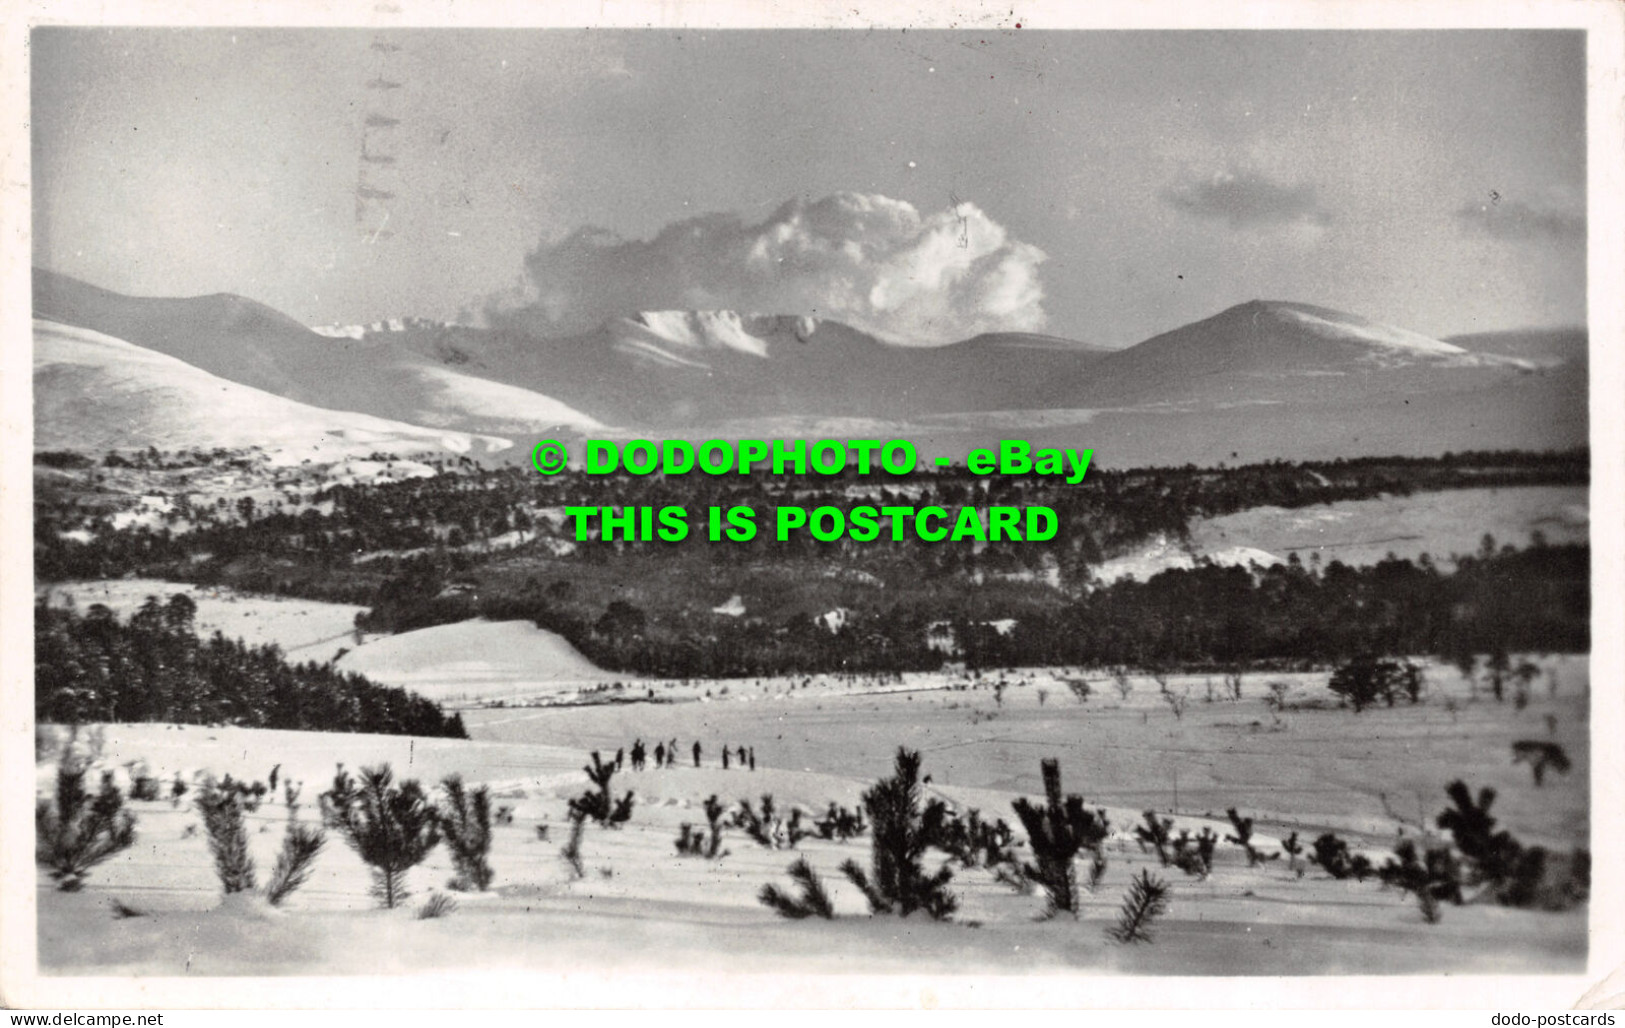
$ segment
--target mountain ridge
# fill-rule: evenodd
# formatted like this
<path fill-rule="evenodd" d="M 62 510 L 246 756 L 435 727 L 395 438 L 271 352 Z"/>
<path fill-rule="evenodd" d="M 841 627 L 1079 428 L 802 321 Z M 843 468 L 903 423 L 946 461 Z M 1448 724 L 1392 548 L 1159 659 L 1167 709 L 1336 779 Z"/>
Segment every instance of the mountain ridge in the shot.
<path fill-rule="evenodd" d="M 1415 454 L 1480 447 L 1492 431 L 1498 444 L 1542 449 L 1585 442 L 1584 333 L 1570 330 L 1441 340 L 1329 308 L 1291 301 L 1253 300 L 1118 350 L 1035 333 L 989 333 L 938 347 L 914 347 L 881 340 L 833 320 L 724 311 L 645 311 L 608 319 L 592 332 L 538 340 L 500 322 L 483 329 L 404 317 L 321 335 L 252 300 L 225 294 L 186 300 L 130 298 L 44 271 L 36 279 L 37 307 L 186 361 L 207 372 L 317 407 L 354 411 L 422 427 L 524 438 L 576 435 L 705 438 L 788 430 L 813 436 L 857 432 L 909 436 L 950 456 L 1015 434 L 1110 446 L 1125 459 L 1180 463 L 1192 458 L 1358 455 L 1375 452 Z M 1491 394 L 1500 409 L 1490 413 L 1478 400 Z"/>

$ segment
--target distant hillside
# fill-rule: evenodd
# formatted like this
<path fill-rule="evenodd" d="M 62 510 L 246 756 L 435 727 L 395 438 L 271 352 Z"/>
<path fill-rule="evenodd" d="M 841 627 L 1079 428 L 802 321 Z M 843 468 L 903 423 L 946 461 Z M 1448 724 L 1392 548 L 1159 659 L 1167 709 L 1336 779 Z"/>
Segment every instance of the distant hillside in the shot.
<path fill-rule="evenodd" d="M 407 452 L 430 450 L 477 455 L 497 452 L 511 445 L 507 439 L 424 428 L 348 411 L 321 409 L 215 376 L 175 358 L 95 331 L 36 320 L 34 331 L 34 444 L 37 449 L 92 451 L 154 447 L 163 450 L 222 447 L 261 447 L 292 463 L 304 458 L 321 461 L 382 451 Z"/>
<path fill-rule="evenodd" d="M 359 338 L 322 336 L 258 302 L 227 294 L 182 299 L 138 298 L 114 293 L 37 268 L 34 277 L 35 314 L 59 323 L 91 329 L 177 359 L 224 379 L 314 407 L 352 411 L 415 425 L 477 433 L 533 435 L 559 425 L 588 430 L 601 426 L 595 419 L 545 394 L 479 375 L 449 352 L 437 351 L 434 335 L 420 331 Z"/>
<path fill-rule="evenodd" d="M 1560 329 L 1534 329 L 1468 334 L 1450 337 L 1447 341 L 1472 351 L 1489 354 L 1497 354 L 1520 359 L 1542 367 L 1554 367 L 1568 363 L 1583 363 L 1589 360 L 1589 332 L 1583 328 Z"/>
<path fill-rule="evenodd" d="M 836 321 L 724 311 L 645 311 L 611 319 L 592 332 L 565 338 L 534 339 L 514 324 L 475 329 L 408 317 L 314 332 L 257 303 L 230 295 L 166 301 L 124 297 L 55 274 L 38 272 L 34 299 L 41 313 L 164 353 L 224 379 L 316 407 L 367 414 L 408 425 L 509 438 L 657 435 L 691 438 L 903 436 L 915 441 L 924 455 L 962 458 L 967 449 L 1014 437 L 1097 450 L 1097 460 L 1113 466 L 1323 458 L 1381 454 L 1425 455 L 1489 446 L 1540 449 L 1581 446 L 1589 435 L 1584 332 L 1499 333 L 1442 340 L 1324 307 L 1279 301 L 1251 301 L 1119 351 L 1031 333 L 989 334 L 941 347 L 912 347 L 881 341 Z"/>

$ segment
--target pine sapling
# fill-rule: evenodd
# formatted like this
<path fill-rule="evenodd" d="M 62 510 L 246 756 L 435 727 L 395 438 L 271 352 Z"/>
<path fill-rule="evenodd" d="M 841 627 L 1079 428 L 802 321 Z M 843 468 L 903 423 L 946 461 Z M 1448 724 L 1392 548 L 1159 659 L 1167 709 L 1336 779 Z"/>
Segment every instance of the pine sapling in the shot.
<path fill-rule="evenodd" d="M 247 831 L 245 826 L 243 797 L 228 775 L 221 783 L 206 779 L 194 801 L 202 817 L 217 876 L 226 895 L 254 890 L 256 883 L 255 866 L 248 849 Z"/>
<path fill-rule="evenodd" d="M 715 793 L 705 801 L 704 809 L 709 827 L 705 833 L 694 830 L 693 826 L 686 822 L 681 825 L 679 838 L 676 843 L 678 852 L 683 855 L 700 856 L 712 861 L 728 854 L 720 849 L 723 827 L 721 820 L 725 810 Z"/>
<path fill-rule="evenodd" d="M 1300 841 L 1298 832 L 1294 830 L 1281 844 L 1281 850 L 1287 854 L 1289 870 L 1297 871 L 1297 856 L 1303 852 L 1303 847 Z"/>
<path fill-rule="evenodd" d="M 773 849 L 777 847 L 775 824 L 776 816 L 772 794 L 764 794 L 761 798 L 761 811 L 760 816 L 754 811 L 748 798 L 740 800 L 734 819 L 734 825 L 745 830 L 748 836 L 765 848 Z"/>
<path fill-rule="evenodd" d="M 1515 741 L 1512 745 L 1513 764 L 1527 763 L 1531 769 L 1534 785 L 1538 788 L 1543 786 L 1546 771 L 1550 769 L 1566 776 L 1572 770 L 1572 764 L 1564 748 L 1558 744 L 1541 740 L 1526 740 Z"/>
<path fill-rule="evenodd" d="M 1198 836 L 1191 836 L 1188 829 L 1182 829 L 1172 843 L 1173 865 L 1190 876 L 1206 879 L 1211 873 L 1218 836 L 1205 826 Z"/>
<path fill-rule="evenodd" d="M 1131 881 L 1130 889 L 1125 897 L 1117 922 L 1105 929 L 1106 936 L 1119 944 L 1153 943 L 1152 923 L 1168 910 L 1169 904 L 1169 888 L 1162 880 L 1152 877 L 1146 869 Z"/>
<path fill-rule="evenodd" d="M 813 916 L 829 919 L 834 917 L 833 905 L 820 879 L 803 857 L 796 860 L 788 869 L 788 873 L 800 888 L 800 896 L 791 896 L 772 883 L 764 884 L 758 894 L 759 902 L 773 909 L 783 917 L 794 919 L 802 919 Z"/>
<path fill-rule="evenodd" d="M 797 848 L 801 839 L 811 836 L 813 832 L 807 828 L 804 822 L 804 811 L 799 807 L 793 807 L 788 820 L 784 824 L 785 840 L 788 848 Z"/>
<path fill-rule="evenodd" d="M 1440 921 L 1440 901 L 1447 901 L 1459 906 L 1463 901 L 1461 886 L 1461 868 L 1448 846 L 1429 847 L 1424 857 L 1419 859 L 1416 845 L 1412 840 L 1404 839 L 1395 848 L 1395 857 L 1389 859 L 1378 872 L 1383 882 L 1415 895 L 1424 918 L 1430 924 Z"/>
<path fill-rule="evenodd" d="M 1505 831 L 1495 831 L 1496 819 L 1488 813 L 1496 797 L 1495 790 L 1487 787 L 1480 790 L 1476 801 L 1463 781 L 1455 781 L 1446 790 L 1455 805 L 1443 812 L 1437 818 L 1438 828 L 1451 832 L 1456 846 L 1473 866 L 1475 882 L 1487 882 L 1497 887 L 1512 878 L 1524 848 Z"/>
<path fill-rule="evenodd" d="M 922 806 L 919 781 L 920 753 L 900 747 L 892 777 L 880 780 L 863 794 L 863 803 L 871 824 L 871 866 L 868 874 L 853 860 L 846 860 L 840 869 L 865 896 L 873 913 L 896 913 L 904 917 L 919 910 L 936 920 L 948 920 L 958 907 L 957 898 L 946 889 L 953 873 L 946 864 L 928 876 L 921 865 L 926 849 L 937 844 L 946 816 L 946 806 L 938 799 Z"/>
<path fill-rule="evenodd" d="M 93 799 L 84 784 L 89 761 L 66 750 L 58 764 L 54 802 L 42 800 L 36 806 L 36 858 L 63 891 L 79 891 L 90 868 L 134 844 L 136 817 L 123 808 L 123 797 L 109 772 L 103 774 L 99 791 Z"/>
<path fill-rule="evenodd" d="M 1144 824 L 1135 828 L 1135 838 L 1143 853 L 1148 843 L 1154 848 L 1163 867 L 1170 866 L 1171 860 L 1168 849 L 1173 822 L 1171 818 L 1160 818 L 1151 810 L 1147 810 L 1143 812 Z"/>
<path fill-rule="evenodd" d="M 384 907 L 392 909 L 409 896 L 406 886 L 406 872 L 424 860 L 439 841 L 438 816 L 417 780 L 406 780 L 395 788 L 392 769 L 387 765 L 362 769 L 359 783 L 341 769 L 337 772 L 332 789 L 319 797 L 324 824 L 337 831 L 369 867 L 374 877 L 373 894 Z"/>
<path fill-rule="evenodd" d="M 470 791 L 464 784 L 460 775 L 450 774 L 441 782 L 445 797 L 437 812 L 440 830 L 450 851 L 456 873 L 448 887 L 458 891 L 482 892 L 488 889 L 494 875 L 488 859 L 492 842 L 489 786 L 482 785 Z"/>
<path fill-rule="evenodd" d="M 602 760 L 598 751 L 591 751 L 592 764 L 583 769 L 598 791 L 585 793 L 569 802 L 571 813 L 580 812 L 583 818 L 590 818 L 602 825 L 618 827 L 630 818 L 634 803 L 634 794 L 629 791 L 619 800 L 614 799 L 609 786 L 617 768 L 613 760 L 607 763 Z"/>
<path fill-rule="evenodd" d="M 307 881 L 313 869 L 315 858 L 325 846 L 326 836 L 323 830 L 290 821 L 283 839 L 283 843 L 265 890 L 266 899 L 273 906 L 280 906 L 283 901 Z"/>
<path fill-rule="evenodd" d="M 150 774 L 150 769 L 144 761 L 133 761 L 126 765 L 130 778 L 129 800 L 150 802 L 160 799 L 160 789 L 158 780 Z"/>
<path fill-rule="evenodd" d="M 1279 859 L 1279 853 L 1263 854 L 1252 844 L 1253 828 L 1255 822 L 1253 818 L 1242 818 L 1235 807 L 1227 809 L 1227 813 L 1236 834 L 1226 836 L 1225 840 L 1241 847 L 1245 850 L 1249 866 L 1256 866 L 1270 860 Z M 1296 832 L 1293 837 L 1295 843 Z"/>
<path fill-rule="evenodd" d="M 1353 875 L 1353 868 L 1347 843 L 1333 833 L 1327 832 L 1317 837 L 1313 844 L 1313 852 L 1311 860 L 1336 879 L 1345 879 Z"/>
<path fill-rule="evenodd" d="M 1040 761 L 1046 796 L 1046 803 L 1041 807 L 1020 796 L 1011 804 L 1026 831 L 1036 862 L 1025 865 L 1025 874 L 1044 889 L 1047 900 L 1046 917 L 1063 911 L 1077 916 L 1078 894 L 1074 860 L 1081 850 L 1088 849 L 1097 852 L 1109 833 L 1109 826 L 1103 811 L 1093 812 L 1086 809 L 1081 795 L 1062 796 L 1059 763 L 1054 758 Z"/>

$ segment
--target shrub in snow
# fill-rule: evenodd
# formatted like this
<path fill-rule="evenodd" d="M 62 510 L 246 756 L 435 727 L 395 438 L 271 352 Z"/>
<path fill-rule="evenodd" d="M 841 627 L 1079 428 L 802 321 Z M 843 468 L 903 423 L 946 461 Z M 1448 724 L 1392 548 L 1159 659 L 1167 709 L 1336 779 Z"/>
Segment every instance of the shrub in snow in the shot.
<path fill-rule="evenodd" d="M 1439 814 L 1437 821 L 1438 827 L 1451 832 L 1456 846 L 1470 862 L 1474 883 L 1486 882 L 1497 886 L 1516 876 L 1524 848 L 1506 831 L 1495 831 L 1496 819 L 1488 813 L 1496 797 L 1495 790 L 1487 787 L 1480 790 L 1475 800 L 1465 783 L 1456 780 L 1447 789 L 1447 793 L 1456 806 Z"/>
<path fill-rule="evenodd" d="M 862 809 L 849 810 L 843 806 L 839 806 L 832 801 L 829 805 L 825 817 L 815 823 L 820 838 L 837 840 L 843 842 L 863 834 L 869 828 L 863 817 Z"/>
<path fill-rule="evenodd" d="M 438 816 L 417 780 L 406 780 L 395 788 L 392 770 L 386 765 L 362 769 L 359 783 L 340 768 L 331 789 L 319 797 L 324 824 L 337 831 L 371 869 L 374 879 L 373 894 L 385 908 L 393 908 L 410 895 L 406 888 L 406 873 L 424 860 L 439 841 Z"/>
<path fill-rule="evenodd" d="M 1241 818 L 1237 809 L 1233 807 L 1226 811 L 1236 834 L 1225 836 L 1226 841 L 1242 847 L 1246 851 L 1249 867 L 1279 858 L 1279 852 L 1266 855 L 1254 847 L 1251 841 L 1253 833 L 1254 818 Z M 1296 846 L 1296 833 L 1293 833 L 1293 842 Z"/>
<path fill-rule="evenodd" d="M 1516 741 L 1512 744 L 1513 764 L 1526 763 L 1530 766 L 1535 786 L 1542 787 L 1547 769 L 1554 770 L 1562 775 L 1567 775 L 1572 769 L 1571 761 L 1562 746 L 1547 741 L 1526 739 Z"/>
<path fill-rule="evenodd" d="M 1169 904 L 1169 889 L 1165 882 L 1151 876 L 1149 871 L 1143 870 L 1132 880 L 1116 923 L 1104 929 L 1107 937 L 1120 944 L 1153 942 L 1152 925 L 1155 920 L 1167 911 Z"/>
<path fill-rule="evenodd" d="M 760 845 L 767 848 L 776 848 L 779 840 L 778 823 L 772 794 L 764 794 L 761 798 L 761 813 L 757 815 L 748 799 L 740 800 L 734 815 L 734 826 L 743 829 L 747 835 Z"/>
<path fill-rule="evenodd" d="M 1182 829 L 1172 845 L 1173 855 L 1172 864 L 1190 876 L 1206 879 L 1211 872 L 1218 836 L 1205 825 L 1198 836 L 1191 836 L 1188 829 Z"/>
<path fill-rule="evenodd" d="M 920 753 L 900 747 L 896 757 L 894 775 L 881 780 L 863 794 L 863 804 L 872 827 L 870 868 L 867 873 L 853 860 L 846 860 L 840 869 L 865 896 L 873 913 L 896 913 L 905 917 L 918 910 L 937 920 L 948 920 L 958 907 L 957 898 L 946 889 L 953 872 L 946 864 L 928 876 L 922 863 L 926 849 L 936 843 L 946 816 L 946 806 L 936 799 L 922 807 L 919 781 Z"/>
<path fill-rule="evenodd" d="M 1347 843 L 1333 833 L 1327 832 L 1317 837 L 1313 844 L 1313 851 L 1310 859 L 1334 878 L 1344 879 L 1352 876 L 1353 870 Z"/>
<path fill-rule="evenodd" d="M 1461 887 L 1461 867 L 1448 846 L 1429 847 L 1419 859 L 1416 844 L 1407 838 L 1395 846 L 1395 856 L 1388 859 L 1378 873 L 1383 882 L 1415 895 L 1424 918 L 1429 923 L 1437 923 L 1441 917 L 1439 902 L 1444 901 L 1459 905 L 1463 902 Z"/>
<path fill-rule="evenodd" d="M 602 760 L 598 751 L 591 751 L 592 764 L 583 769 L 596 789 L 568 801 L 572 817 L 579 814 L 582 819 L 589 818 L 602 825 L 617 827 L 630 819 L 635 800 L 633 792 L 629 791 L 619 801 L 612 796 L 610 783 L 617 769 L 613 761 L 606 763 Z"/>
<path fill-rule="evenodd" d="M 1111 669 L 1110 673 L 1121 700 L 1126 701 L 1132 691 L 1132 685 L 1127 667 L 1118 666 Z"/>
<path fill-rule="evenodd" d="M 471 791 L 466 788 L 459 774 L 451 774 L 441 781 L 445 799 L 437 809 L 440 831 L 451 854 L 456 872 L 449 886 L 458 891 L 485 891 L 489 886 L 494 875 L 487 858 L 492 844 L 491 825 L 492 816 L 488 786 L 482 785 Z"/>
<path fill-rule="evenodd" d="M 1142 814 L 1145 824 L 1135 827 L 1135 839 L 1143 853 L 1148 844 L 1154 848 L 1162 865 L 1166 867 L 1172 862 L 1168 850 L 1172 825 L 1172 818 L 1159 818 L 1152 810 L 1146 810 Z"/>
<path fill-rule="evenodd" d="M 442 893 L 433 893 L 419 908 L 416 913 L 416 919 L 421 920 L 429 920 L 444 917 L 455 911 L 457 904 L 454 898 Z"/>
<path fill-rule="evenodd" d="M 84 780 L 88 771 L 88 761 L 70 752 L 65 752 L 58 765 L 54 800 L 39 800 L 36 806 L 36 858 L 63 891 L 76 891 L 81 888 L 90 868 L 132 845 L 135 839 L 135 816 L 123 808 L 123 797 L 109 772 L 103 774 L 99 792 L 93 798 L 85 787 Z"/>
<path fill-rule="evenodd" d="M 1451 832 L 1456 847 L 1469 863 L 1468 884 L 1483 885 L 1498 902 L 1506 906 L 1564 909 L 1583 901 L 1589 893 L 1590 853 L 1579 849 L 1570 857 L 1554 854 L 1539 846 L 1525 847 L 1504 830 L 1495 831 L 1496 819 L 1488 813 L 1497 793 L 1491 788 L 1480 789 L 1476 800 L 1463 782 L 1455 781 L 1446 790 L 1455 806 L 1438 815 L 1437 826 Z"/>
<path fill-rule="evenodd" d="M 950 854 L 961 866 L 994 868 L 1013 859 L 1010 850 L 1014 843 L 1014 835 L 1010 826 L 1002 818 L 990 822 L 984 821 L 976 808 L 971 808 L 962 816 L 951 810 L 945 819 L 936 845 Z"/>
<path fill-rule="evenodd" d="M 1187 705 L 1189 696 L 1188 689 L 1177 695 L 1165 687 L 1161 693 L 1162 697 L 1176 716 L 1176 720 L 1181 720 Z"/>
<path fill-rule="evenodd" d="M 1230 701 L 1239 702 L 1243 697 L 1243 675 L 1239 669 L 1234 669 L 1225 673 L 1224 678 Z"/>
<path fill-rule="evenodd" d="M 1047 801 L 1042 805 L 1034 804 L 1024 797 L 1017 798 L 1012 805 L 1026 832 L 1035 860 L 1023 867 L 1025 875 L 1044 889 L 1047 901 L 1046 916 L 1052 916 L 1063 911 L 1077 916 L 1078 892 L 1074 861 L 1080 851 L 1087 849 L 1093 852 L 1104 870 L 1100 847 L 1109 833 L 1109 825 L 1103 810 L 1091 812 L 1084 807 L 1083 799 L 1079 794 L 1062 795 L 1058 760 L 1046 759 L 1040 762 Z"/>
<path fill-rule="evenodd" d="M 1297 831 L 1293 831 L 1281 844 L 1281 850 L 1288 855 L 1288 866 L 1290 870 L 1297 870 L 1297 856 L 1304 850 Z"/>
<path fill-rule="evenodd" d="M 127 766 L 130 777 L 130 789 L 129 798 L 133 801 L 151 802 L 160 799 L 160 788 L 158 780 L 151 774 L 147 765 L 142 762 L 133 762 Z"/>
<path fill-rule="evenodd" d="M 721 819 L 725 809 L 714 793 L 705 802 L 704 809 L 709 829 L 705 832 L 695 831 L 692 825 L 686 822 L 681 825 L 681 833 L 676 844 L 679 853 L 683 855 L 700 856 L 706 859 L 719 859 L 728 854 L 721 850 L 722 826 Z"/>
<path fill-rule="evenodd" d="M 797 848 L 800 841 L 813 835 L 813 831 L 807 827 L 804 817 L 804 811 L 799 807 L 793 807 L 788 820 L 783 823 L 783 827 L 785 843 L 789 848 Z"/>
<path fill-rule="evenodd" d="M 255 867 L 249 851 L 244 816 L 243 798 L 228 774 L 223 781 L 217 782 L 211 778 L 205 780 L 194 801 L 202 818 L 216 873 L 225 894 L 250 891 L 256 887 Z"/>
<path fill-rule="evenodd" d="M 834 916 L 833 907 L 820 879 L 804 858 L 799 858 L 788 868 L 788 873 L 799 887 L 800 896 L 791 896 L 772 883 L 764 884 L 758 894 L 759 902 L 773 909 L 781 916 L 793 919 L 803 919 L 813 916 L 830 919 Z"/>

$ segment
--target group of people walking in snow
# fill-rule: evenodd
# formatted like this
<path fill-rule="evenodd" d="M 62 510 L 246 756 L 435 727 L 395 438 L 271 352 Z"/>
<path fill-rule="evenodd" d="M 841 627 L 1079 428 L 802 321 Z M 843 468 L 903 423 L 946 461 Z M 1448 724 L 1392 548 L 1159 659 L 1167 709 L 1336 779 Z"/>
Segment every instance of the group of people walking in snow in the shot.
<path fill-rule="evenodd" d="M 676 738 L 663 742 L 657 742 L 651 752 L 640 737 L 633 744 L 630 750 L 630 762 L 632 771 L 641 771 L 646 768 L 648 760 L 652 755 L 656 769 L 676 767 L 680 756 Z M 721 753 L 721 767 L 726 771 L 736 764 L 742 769 L 747 768 L 753 772 L 756 768 L 756 759 L 753 746 L 730 747 L 724 744 Z M 701 742 L 696 739 L 691 748 L 693 767 L 698 768 L 702 767 L 703 748 Z M 620 748 L 616 754 L 615 762 L 618 769 L 622 767 L 628 755 L 626 750 Z"/>

